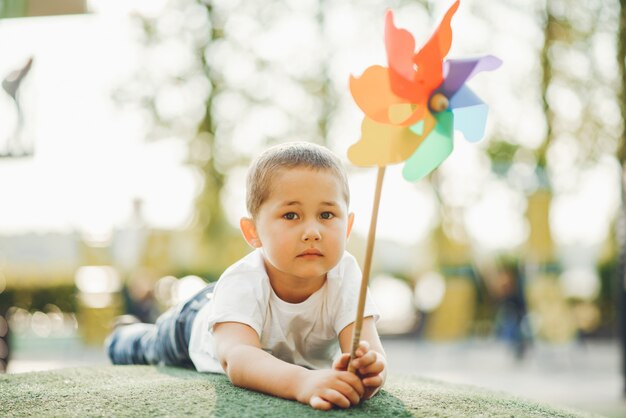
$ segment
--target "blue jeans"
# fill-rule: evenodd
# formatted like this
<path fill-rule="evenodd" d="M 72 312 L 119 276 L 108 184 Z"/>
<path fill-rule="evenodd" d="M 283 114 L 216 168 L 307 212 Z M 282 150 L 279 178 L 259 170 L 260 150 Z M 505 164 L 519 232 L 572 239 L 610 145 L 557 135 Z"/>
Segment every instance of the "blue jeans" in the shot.
<path fill-rule="evenodd" d="M 213 292 L 214 283 L 211 283 L 190 299 L 168 310 L 159 317 L 155 324 L 140 323 L 117 327 L 106 340 L 106 350 L 110 359 L 113 364 L 156 364 L 181 367 L 194 368 L 193 364 L 189 356 L 188 348 L 193 322 L 198 312 L 210 300 L 207 296 Z"/>

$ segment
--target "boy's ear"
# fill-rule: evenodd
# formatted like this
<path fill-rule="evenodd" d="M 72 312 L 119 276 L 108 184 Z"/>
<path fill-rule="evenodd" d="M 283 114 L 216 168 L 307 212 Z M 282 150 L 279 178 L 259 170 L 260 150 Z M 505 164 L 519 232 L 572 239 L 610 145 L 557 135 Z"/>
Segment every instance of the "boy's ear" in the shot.
<path fill-rule="evenodd" d="M 250 246 L 254 248 L 260 248 L 262 245 L 257 233 L 255 224 L 253 219 L 245 217 L 240 219 L 240 228 L 243 234 L 245 239 Z"/>
<path fill-rule="evenodd" d="M 354 220 L 354 213 L 349 213 L 348 217 L 348 221 L 346 238 L 349 238 L 353 226 Z"/>

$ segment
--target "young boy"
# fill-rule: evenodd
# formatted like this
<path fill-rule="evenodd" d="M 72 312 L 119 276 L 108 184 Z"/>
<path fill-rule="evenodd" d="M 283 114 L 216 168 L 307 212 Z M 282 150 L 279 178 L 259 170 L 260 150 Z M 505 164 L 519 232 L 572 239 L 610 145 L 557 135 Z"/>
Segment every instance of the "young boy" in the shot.
<path fill-rule="evenodd" d="M 155 325 L 135 324 L 117 328 L 107 341 L 108 354 L 114 364 L 161 364 L 194 367 L 197 371 L 225 373 L 234 385 L 308 404 L 317 409 L 346 408 L 372 396 L 383 386 L 386 376 L 384 351 L 375 327 L 378 313 L 368 294 L 360 344 L 353 362 L 357 375 L 347 371 L 361 275 L 357 262 L 345 249 L 355 216 L 348 212 L 349 193 L 346 175 L 339 159 L 325 148 L 307 143 L 290 143 L 270 148 L 256 159 L 249 170 L 247 184 L 247 208 L 250 216 L 241 219 L 240 227 L 246 240 L 255 250 L 227 269 L 214 286 L 209 286 L 189 301 L 164 313 Z"/>

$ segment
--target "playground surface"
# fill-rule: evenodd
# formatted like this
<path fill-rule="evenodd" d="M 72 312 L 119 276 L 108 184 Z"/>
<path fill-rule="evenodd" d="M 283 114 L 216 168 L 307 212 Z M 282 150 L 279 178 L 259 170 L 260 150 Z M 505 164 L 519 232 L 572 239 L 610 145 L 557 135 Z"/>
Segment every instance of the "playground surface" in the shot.
<path fill-rule="evenodd" d="M 384 338 L 383 342 L 388 355 L 390 373 L 396 376 L 413 376 L 456 384 L 469 385 L 506 393 L 545 404 L 588 412 L 616 418 L 626 416 L 626 401 L 623 396 L 623 379 L 621 375 L 620 353 L 617 341 L 609 341 L 578 343 L 559 346 L 535 344 L 522 360 L 517 360 L 508 346 L 501 342 L 489 340 L 470 340 L 452 343 L 429 343 L 409 337 Z M 109 364 L 101 347 L 85 347 L 73 340 L 50 342 L 47 347 L 39 342 L 21 342 L 19 351 L 15 349 L 13 359 L 9 365 L 9 373 L 20 373 L 72 367 L 101 366 Z"/>

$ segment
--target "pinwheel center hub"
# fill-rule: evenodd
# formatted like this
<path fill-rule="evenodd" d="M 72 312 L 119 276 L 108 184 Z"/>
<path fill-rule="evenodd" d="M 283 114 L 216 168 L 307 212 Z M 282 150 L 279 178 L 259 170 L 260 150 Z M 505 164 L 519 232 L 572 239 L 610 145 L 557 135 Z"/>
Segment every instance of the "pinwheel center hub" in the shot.
<path fill-rule="evenodd" d="M 434 112 L 438 113 L 446 110 L 449 106 L 449 102 L 447 98 L 444 94 L 440 93 L 436 93 L 430 98 L 429 105 L 430 109 Z"/>

